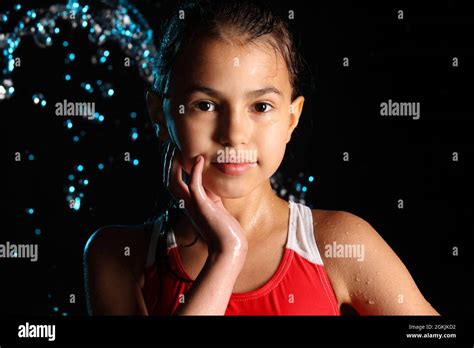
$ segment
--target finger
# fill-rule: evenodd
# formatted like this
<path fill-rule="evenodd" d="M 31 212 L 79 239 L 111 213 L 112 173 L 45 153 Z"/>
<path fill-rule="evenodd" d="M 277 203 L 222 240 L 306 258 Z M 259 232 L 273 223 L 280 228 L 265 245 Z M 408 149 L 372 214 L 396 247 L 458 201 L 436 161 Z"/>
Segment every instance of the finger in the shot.
<path fill-rule="evenodd" d="M 188 186 L 184 182 L 182 179 L 182 167 L 178 160 L 176 155 L 173 159 L 171 171 L 170 185 L 171 193 L 178 199 L 184 199 L 185 203 L 189 202 L 190 198 L 191 198 Z"/>
<path fill-rule="evenodd" d="M 202 185 L 202 173 L 204 164 L 204 160 L 202 156 L 198 156 L 192 169 L 191 173 L 191 177 L 189 186 L 191 195 L 198 203 L 203 203 L 207 198 L 207 196 Z"/>
<path fill-rule="evenodd" d="M 185 195 L 188 199 L 190 198 L 190 194 L 188 186 L 183 180 L 183 168 L 179 162 L 177 161 L 176 160 L 176 165 L 177 169 L 175 175 L 175 179 L 179 188 L 183 191 Z"/>

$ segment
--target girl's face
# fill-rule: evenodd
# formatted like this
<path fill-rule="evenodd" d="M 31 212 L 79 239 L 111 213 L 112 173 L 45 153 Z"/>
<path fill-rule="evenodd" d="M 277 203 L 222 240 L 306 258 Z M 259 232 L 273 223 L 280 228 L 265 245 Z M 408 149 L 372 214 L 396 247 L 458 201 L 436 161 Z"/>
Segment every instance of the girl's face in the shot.
<path fill-rule="evenodd" d="M 180 161 L 185 171 L 189 173 L 197 156 L 202 155 L 205 161 L 203 173 L 203 186 L 223 198 L 238 198 L 248 194 L 271 177 L 282 161 L 286 146 L 301 114 L 304 98 L 300 97 L 291 102 L 292 88 L 287 67 L 283 59 L 271 47 L 261 44 L 238 45 L 218 40 L 206 39 L 196 41 L 186 46 L 177 58 L 170 78 L 169 99 L 164 99 L 163 108 L 169 132 L 181 151 Z"/>

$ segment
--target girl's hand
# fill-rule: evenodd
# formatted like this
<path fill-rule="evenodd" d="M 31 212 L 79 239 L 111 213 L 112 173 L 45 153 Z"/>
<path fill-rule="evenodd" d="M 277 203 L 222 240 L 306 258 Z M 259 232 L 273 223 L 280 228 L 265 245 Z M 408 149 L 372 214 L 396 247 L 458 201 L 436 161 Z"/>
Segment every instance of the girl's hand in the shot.
<path fill-rule="evenodd" d="M 182 179 L 182 172 L 183 168 L 177 159 L 180 154 L 177 149 L 176 157 L 174 156 L 172 165 L 170 181 L 170 190 L 172 195 L 177 199 L 184 199 L 185 209 L 192 222 L 208 245 L 209 254 L 232 254 L 233 258 L 245 258 L 247 247 L 247 240 L 242 228 L 238 222 L 224 207 L 221 198 L 212 192 L 205 189 L 202 184 L 202 175 L 204 164 L 204 158 L 201 156 L 197 156 L 191 171 L 189 186 Z"/>

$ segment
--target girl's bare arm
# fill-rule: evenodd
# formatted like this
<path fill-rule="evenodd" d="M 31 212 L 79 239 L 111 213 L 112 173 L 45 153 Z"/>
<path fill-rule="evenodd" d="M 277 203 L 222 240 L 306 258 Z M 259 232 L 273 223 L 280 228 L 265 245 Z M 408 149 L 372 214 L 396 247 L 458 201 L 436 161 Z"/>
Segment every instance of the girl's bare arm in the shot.
<path fill-rule="evenodd" d="M 347 303 L 357 310 L 360 315 L 438 315 L 438 313 L 423 296 L 409 272 L 397 255 L 373 228 L 369 223 L 351 213 L 334 211 L 322 215 L 312 214 L 315 218 L 315 235 L 327 270 L 335 289 L 340 304 Z M 327 250 L 334 247 L 345 248 L 353 253 L 339 257 L 331 257 Z M 423 251 L 420 247 L 418 251 L 422 255 Z M 328 225 L 332 228 L 324 228 Z M 352 251 L 357 251 L 356 255 Z"/>
<path fill-rule="evenodd" d="M 240 272 L 241 264 L 245 259 L 245 254 L 237 265 L 233 254 L 218 254 L 209 255 L 204 266 L 199 275 L 194 282 L 191 288 L 185 296 L 183 302 L 174 315 L 224 315 L 236 280 Z"/>

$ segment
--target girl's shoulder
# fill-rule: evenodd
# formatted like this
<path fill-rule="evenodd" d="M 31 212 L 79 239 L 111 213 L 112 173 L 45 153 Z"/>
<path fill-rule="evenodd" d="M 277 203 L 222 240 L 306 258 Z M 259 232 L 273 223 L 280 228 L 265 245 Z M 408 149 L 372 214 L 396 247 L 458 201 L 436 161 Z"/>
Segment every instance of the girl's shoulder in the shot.
<path fill-rule="evenodd" d="M 388 246 L 384 247 L 381 243 L 385 244 L 382 239 L 371 225 L 367 221 L 356 215 L 345 211 L 314 209 L 312 210 L 313 222 L 313 232 L 325 269 L 329 276 L 339 303 L 350 303 L 352 290 L 351 286 L 354 279 L 365 278 L 365 270 L 361 267 L 365 265 L 366 253 L 369 251 L 371 259 L 378 258 L 378 254 L 372 252 L 377 249 L 387 251 Z"/>
<path fill-rule="evenodd" d="M 361 237 L 360 233 L 364 234 L 365 238 L 374 238 L 377 234 L 371 225 L 362 218 L 354 214 L 344 211 L 330 210 L 316 209 L 312 209 L 313 224 L 315 236 L 319 239 L 326 239 L 331 238 L 348 240 L 352 239 L 356 234 L 358 239 Z"/>
<path fill-rule="evenodd" d="M 143 277 L 143 268 L 145 264 L 149 242 L 150 242 L 151 233 L 148 229 L 146 224 L 138 225 L 110 225 L 102 227 L 92 233 L 87 242 L 84 249 L 84 261 L 90 264 L 98 265 L 98 267 L 122 267 L 131 270 L 136 279 L 141 282 Z"/>
<path fill-rule="evenodd" d="M 371 253 L 375 250 L 386 252 L 391 251 L 388 246 L 374 228 L 366 221 L 362 218 L 354 214 L 344 211 L 312 209 L 313 223 L 313 231 L 322 259 L 328 266 L 344 264 L 345 269 L 352 273 L 352 268 L 359 268 L 367 253 L 370 252 L 372 257 L 378 257 L 378 253 Z"/>
<path fill-rule="evenodd" d="M 344 211 L 312 209 L 313 225 L 313 229 L 316 240 L 318 244 L 339 243 L 347 244 L 358 243 L 366 243 L 370 244 L 383 242 L 383 240 L 371 224 L 362 218 L 354 214 Z"/>
<path fill-rule="evenodd" d="M 409 272 L 398 256 L 371 225 L 363 219 L 353 214 L 343 211 L 317 210 L 312 210 L 314 233 L 320 254 L 340 304 L 348 304 L 354 308 L 361 314 L 384 315 L 436 315 L 437 313 L 421 294 Z"/>

